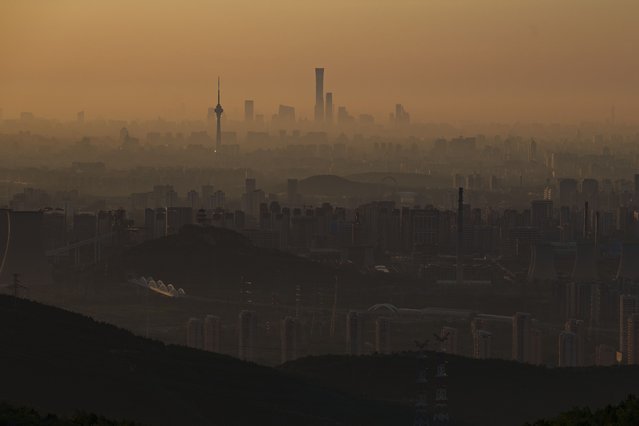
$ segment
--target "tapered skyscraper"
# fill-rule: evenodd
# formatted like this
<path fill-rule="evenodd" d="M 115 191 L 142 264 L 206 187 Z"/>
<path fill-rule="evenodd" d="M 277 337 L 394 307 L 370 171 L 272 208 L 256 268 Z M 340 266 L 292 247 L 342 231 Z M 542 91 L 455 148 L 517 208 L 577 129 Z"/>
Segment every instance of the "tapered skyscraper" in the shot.
<path fill-rule="evenodd" d="M 316 92 L 315 111 L 314 117 L 316 122 L 320 122 L 324 120 L 324 68 L 315 68 L 316 86 Z"/>
<path fill-rule="evenodd" d="M 216 152 L 218 152 L 220 148 L 222 143 L 221 130 L 221 116 L 223 112 L 223 109 L 220 102 L 220 79 L 218 76 L 218 85 L 217 100 L 217 104 L 214 111 L 216 115 Z"/>
<path fill-rule="evenodd" d="M 333 119 L 333 93 L 331 92 L 327 92 L 325 98 L 325 116 L 324 118 L 326 122 L 331 123 Z"/>

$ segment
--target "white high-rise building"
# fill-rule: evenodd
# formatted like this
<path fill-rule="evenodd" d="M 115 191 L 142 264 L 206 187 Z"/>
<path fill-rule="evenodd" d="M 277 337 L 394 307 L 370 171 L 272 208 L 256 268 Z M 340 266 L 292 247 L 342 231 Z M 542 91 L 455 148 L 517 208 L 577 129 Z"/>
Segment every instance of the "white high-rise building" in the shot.
<path fill-rule="evenodd" d="M 288 316 L 281 321 L 280 336 L 281 334 L 281 362 L 284 363 L 296 359 L 298 354 L 299 323 L 297 319 L 290 316 Z"/>
<path fill-rule="evenodd" d="M 577 336 L 575 333 L 564 331 L 559 334 L 558 345 L 558 367 L 577 367 Z"/>
<path fill-rule="evenodd" d="M 204 350 L 212 352 L 220 352 L 220 317 L 212 315 L 206 315 L 204 322 Z"/>
<path fill-rule="evenodd" d="M 238 349 L 238 357 L 243 360 L 252 361 L 254 360 L 255 352 L 255 344 L 257 329 L 257 317 L 255 311 L 243 310 L 239 313 L 238 330 L 238 336 L 239 340 Z"/>
<path fill-rule="evenodd" d="M 190 318 L 187 323 L 186 344 L 189 347 L 197 349 L 203 349 L 203 325 L 202 321 L 198 318 Z"/>

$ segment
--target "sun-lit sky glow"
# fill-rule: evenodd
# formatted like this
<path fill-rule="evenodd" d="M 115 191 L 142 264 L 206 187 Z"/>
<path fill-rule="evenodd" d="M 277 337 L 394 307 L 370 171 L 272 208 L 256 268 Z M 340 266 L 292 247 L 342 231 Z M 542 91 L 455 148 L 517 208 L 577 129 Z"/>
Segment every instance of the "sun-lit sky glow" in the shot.
<path fill-rule="evenodd" d="M 256 111 L 270 117 L 280 103 L 297 106 L 299 117 L 311 117 L 314 98 L 314 66 L 326 67 L 325 89 L 333 91 L 336 105 L 346 105 L 353 114 L 369 112 L 383 120 L 399 101 L 418 121 L 558 121 L 605 120 L 614 104 L 620 121 L 636 122 L 639 111 L 639 3 L 635 0 L 324 0 L 235 0 L 231 1 L 195 0 L 59 0 L 55 1 L 3 0 L 0 4 L 0 105 L 6 118 L 29 110 L 38 115 L 70 120 L 78 110 L 86 110 L 87 117 L 140 118 L 203 118 L 214 101 L 216 76 L 222 76 L 223 102 L 228 117 L 240 119 L 243 99 L 255 99 Z"/>

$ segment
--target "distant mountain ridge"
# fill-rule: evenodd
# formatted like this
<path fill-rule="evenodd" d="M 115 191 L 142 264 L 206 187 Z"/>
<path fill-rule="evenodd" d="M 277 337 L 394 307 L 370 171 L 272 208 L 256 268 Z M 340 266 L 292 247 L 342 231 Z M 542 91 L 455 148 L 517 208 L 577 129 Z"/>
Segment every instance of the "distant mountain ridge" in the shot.
<path fill-rule="evenodd" d="M 353 196 L 362 196 L 378 194 L 382 186 L 378 184 L 358 182 L 334 175 L 316 175 L 300 180 L 298 190 L 303 194 L 309 196 L 328 196 L 332 197 Z"/>
<path fill-rule="evenodd" d="M 300 257 L 280 251 L 256 247 L 244 236 L 232 230 L 209 226 L 187 225 L 176 234 L 159 239 L 147 241 L 124 252 L 114 263 L 113 267 L 120 269 L 121 273 L 134 273 L 140 276 L 151 276 L 184 288 L 187 294 L 203 296 L 236 296 L 240 280 L 256 281 L 260 283 L 254 291 L 263 291 L 268 300 L 271 293 L 287 290 L 293 292 L 295 285 L 309 276 L 328 282 L 333 282 L 334 273 L 330 268 Z"/>

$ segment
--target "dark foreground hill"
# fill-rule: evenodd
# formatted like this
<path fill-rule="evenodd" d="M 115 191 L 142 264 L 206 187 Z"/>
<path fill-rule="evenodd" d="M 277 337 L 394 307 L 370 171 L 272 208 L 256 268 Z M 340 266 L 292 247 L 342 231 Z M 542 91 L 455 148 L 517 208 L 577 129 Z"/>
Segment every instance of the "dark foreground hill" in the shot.
<path fill-rule="evenodd" d="M 144 339 L 110 325 L 97 323 L 89 318 L 53 307 L 0 295 L 0 399 L 16 405 L 27 405 L 44 412 L 68 414 L 79 410 L 96 413 L 115 419 L 121 418 L 150 425 L 314 425 L 405 424 L 410 421 L 410 411 L 398 405 L 367 401 L 296 377 L 287 372 L 243 362 L 233 358 Z"/>
<path fill-rule="evenodd" d="M 628 394 L 636 393 L 639 380 L 639 367 L 604 367 L 551 369 L 498 360 L 478 360 L 448 355 L 448 395 L 451 419 L 451 425 L 475 425 L 505 426 L 520 425 L 543 418 L 550 418 L 578 406 L 587 406 L 595 409 L 625 399 Z M 414 354 L 406 353 L 388 356 L 366 356 L 356 357 L 334 356 L 308 357 L 286 364 L 282 368 L 287 371 L 292 371 L 329 386 L 340 388 L 364 398 L 401 402 L 406 403 L 415 398 L 415 386 L 416 362 Z"/>

